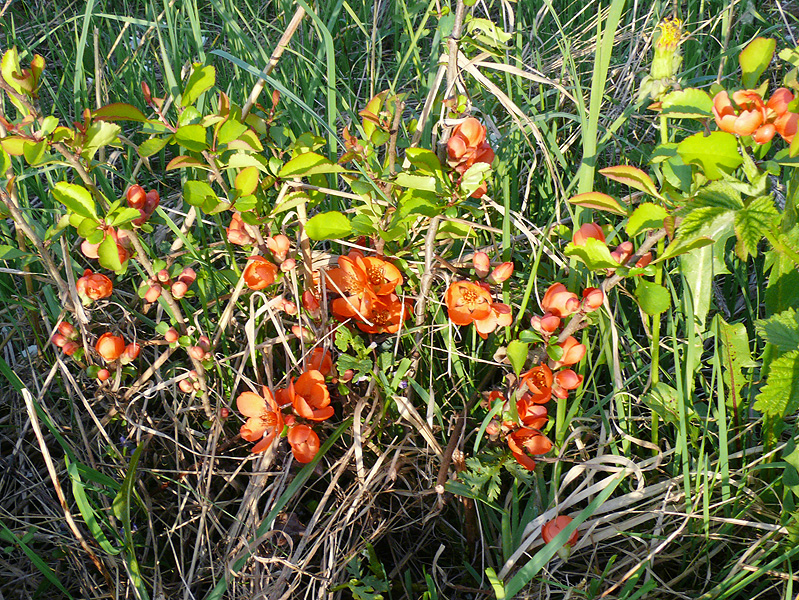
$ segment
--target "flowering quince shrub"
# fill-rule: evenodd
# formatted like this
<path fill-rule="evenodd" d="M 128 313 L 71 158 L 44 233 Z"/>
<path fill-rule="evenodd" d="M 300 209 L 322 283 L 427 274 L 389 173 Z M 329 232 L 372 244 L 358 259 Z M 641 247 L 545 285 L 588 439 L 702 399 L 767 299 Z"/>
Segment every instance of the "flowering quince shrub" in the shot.
<path fill-rule="evenodd" d="M 41 56 L 24 66 L 14 48 L 3 53 L 0 86 L 13 110 L 0 116 L 0 174 L 53 167 L 48 191 L 58 214 L 49 228 L 26 228 L 18 191 L 25 178 L 5 177 L 0 200 L 56 289 L 49 340 L 53 360 L 95 394 L 126 439 L 153 429 L 127 430 L 129 415 L 151 420 L 151 413 L 191 432 L 192 443 L 211 440 L 213 456 L 262 473 L 264 464 L 304 483 L 344 457 L 354 456 L 359 483 L 370 480 L 375 457 L 402 439 L 414 439 L 443 465 L 430 484 L 441 507 L 457 494 L 467 523 L 478 510 L 499 510 L 501 493 L 532 498 L 529 511 L 545 545 L 575 523 L 558 505 L 565 456 L 585 451 L 577 416 L 582 398 L 603 395 L 594 375 L 609 360 L 603 347 L 618 307 L 631 301 L 647 330 L 653 371 L 641 404 L 652 411 L 652 448 L 659 449 L 658 418 L 698 437 L 695 414 L 674 418 L 677 392 L 669 371 L 658 363 L 661 324 L 676 298 L 665 279 L 679 265 L 698 349 L 712 337 L 728 356 L 745 351 L 728 340 L 742 331 L 719 316 L 707 327 L 714 263 L 710 247 L 744 262 L 766 250 L 774 278 L 768 282 L 765 316 L 752 326 L 772 348 L 763 358 L 768 373 L 750 406 L 743 401 L 741 365 L 718 385 L 733 397 L 734 420 L 754 409 L 767 416 L 764 445 L 775 444 L 789 414 L 799 409 L 799 327 L 784 289 L 799 264 L 799 232 L 795 202 L 780 209 L 773 199 L 772 177 L 793 181 L 799 146 L 796 77 L 772 91 L 762 77 L 776 49 L 761 39 L 741 53 L 742 86 L 685 89 L 679 80 L 681 23 L 670 19 L 659 25 L 654 62 L 639 91 L 660 120 L 662 139 L 651 155 L 651 173 L 630 164 L 603 168 L 604 184 L 636 190 L 625 197 L 585 190 L 567 199 L 574 211 L 571 228 L 553 227 L 543 233 L 541 263 L 514 249 L 507 227 L 502 247 L 468 220 L 482 214 L 511 216 L 492 200 L 499 149 L 492 118 L 454 97 L 439 103 L 442 117 L 430 148 L 424 148 L 405 96 L 384 91 L 374 95 L 341 131 L 338 150 L 330 139 L 284 127 L 283 99 L 276 90 L 267 104 L 244 103 L 217 88 L 214 66 L 194 63 L 169 99 L 143 82 L 134 99 L 80 111 L 72 124 L 41 111 L 38 91 L 46 71 Z M 90 528 L 99 548 L 122 555 L 143 598 L 131 527 L 131 491 L 146 442 L 135 449 L 111 510 L 124 527 L 120 535 Z M 106 151 L 122 148 L 149 168 L 122 174 L 106 162 Z M 181 411 L 152 406 L 157 393 L 180 399 Z M 385 481 L 403 480 L 405 467 L 398 452 Z M 557 552 L 564 561 L 580 538 L 576 527 Z M 191 448 L 203 477 L 210 453 Z M 778 55 L 799 69 L 799 52 Z M 81 471 L 68 471 L 79 491 Z M 545 499 L 540 491 L 549 484 L 555 491 Z M 503 547 L 516 532 L 503 530 Z"/>

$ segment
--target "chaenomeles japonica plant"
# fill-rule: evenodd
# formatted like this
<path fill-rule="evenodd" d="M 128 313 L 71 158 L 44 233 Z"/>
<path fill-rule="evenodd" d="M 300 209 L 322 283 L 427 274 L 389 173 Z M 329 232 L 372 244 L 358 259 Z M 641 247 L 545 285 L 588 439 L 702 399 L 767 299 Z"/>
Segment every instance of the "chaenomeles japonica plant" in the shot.
<path fill-rule="evenodd" d="M 681 88 L 678 79 L 680 27 L 678 20 L 662 24 L 662 48 L 656 43 L 656 57 L 674 69 L 660 69 L 653 85 L 654 70 L 644 82 L 642 93 L 655 101 L 649 108 L 659 112 L 661 138 L 649 161 L 660 185 L 635 166 L 622 166 L 601 170 L 604 175 L 637 191 L 631 198 L 642 195 L 649 198 L 629 206 L 608 195 L 594 192 L 571 198 L 571 203 L 626 217 L 625 232 L 632 237 L 646 231 L 659 238 L 654 283 L 640 278 L 635 292 L 643 311 L 655 317 L 669 308 L 671 296 L 663 286 L 661 269 L 677 256 L 693 318 L 692 330 L 700 335 L 707 330 L 706 319 L 711 306 L 712 278 L 728 272 L 724 264 L 725 248 L 732 246 L 735 259 L 746 265 L 761 260 L 768 275 L 763 306 L 755 308 L 762 317 L 753 327 L 765 342 L 759 378 L 746 376 L 756 364 L 751 358 L 743 323 L 730 324 L 717 314 L 712 325 L 722 353 L 725 386 L 736 425 L 750 408 L 763 414 L 765 447 L 773 446 L 784 425 L 783 418 L 799 409 L 799 296 L 796 292 L 799 281 L 799 229 L 797 211 L 799 200 L 799 135 L 799 83 L 797 79 L 799 49 L 783 49 L 777 57 L 790 69 L 781 77 L 781 63 L 775 58 L 776 40 L 756 38 L 739 54 L 740 82 L 715 83 L 709 89 Z M 565 254 L 578 257 L 593 271 L 608 268 L 612 261 L 605 245 L 591 241 L 582 248 L 568 247 Z M 657 356 L 659 320 L 653 320 L 653 396 L 673 395 L 673 389 L 660 383 Z M 668 128 L 671 120 L 679 120 L 681 128 Z"/>

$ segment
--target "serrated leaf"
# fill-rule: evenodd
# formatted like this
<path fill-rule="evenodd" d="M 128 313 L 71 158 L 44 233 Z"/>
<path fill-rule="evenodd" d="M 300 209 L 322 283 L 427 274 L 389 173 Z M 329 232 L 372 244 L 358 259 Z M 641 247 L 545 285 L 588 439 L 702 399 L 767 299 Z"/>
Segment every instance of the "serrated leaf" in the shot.
<path fill-rule="evenodd" d="M 700 132 L 685 139 L 679 144 L 677 150 L 684 162 L 698 165 L 708 179 L 713 180 L 721 179 L 725 172 L 729 173 L 740 165 L 744 161 L 738 152 L 737 140 L 734 135 L 720 131 L 716 131 L 707 136 Z"/>
<path fill-rule="evenodd" d="M 305 230 L 307 234 L 311 239 L 319 241 L 320 240 L 341 238 L 349 234 L 352 230 L 352 225 L 345 215 L 337 211 L 331 211 L 323 213 L 317 214 L 306 222 Z"/>
<path fill-rule="evenodd" d="M 663 312 L 669 308 L 671 304 L 671 296 L 667 289 L 661 285 L 652 283 L 642 278 L 638 280 L 635 294 L 642 310 L 647 314 L 651 316 L 657 315 Z"/>
<path fill-rule="evenodd" d="M 691 211 L 681 222 L 677 231 L 677 241 L 692 239 L 696 236 L 703 234 L 712 226 L 713 229 L 718 229 L 720 224 L 725 227 L 733 225 L 735 212 L 723 207 L 703 207 Z"/>
<path fill-rule="evenodd" d="M 120 260 L 118 247 L 116 242 L 111 235 L 106 235 L 98 248 L 99 264 L 103 267 L 112 271 L 117 272 L 122 270 L 122 264 Z"/>
<path fill-rule="evenodd" d="M 652 179 L 642 170 L 632 166 L 620 165 L 601 169 L 599 172 L 606 177 L 610 179 L 624 184 L 644 192 L 656 198 L 661 198 Z"/>
<path fill-rule="evenodd" d="M 706 91 L 695 88 L 686 88 L 686 89 L 674 91 L 666 95 L 661 102 L 661 114 L 673 118 L 707 118 L 713 116 L 712 112 L 713 104 L 711 97 Z"/>
<path fill-rule="evenodd" d="M 578 246 L 571 242 L 565 247 L 564 252 L 566 256 L 579 258 L 591 271 L 596 270 L 620 267 L 619 263 L 614 260 L 606 244 L 594 238 L 587 238 L 584 245 Z"/>
<path fill-rule="evenodd" d="M 55 199 L 64 205 L 67 209 L 76 214 L 86 218 L 90 218 L 95 221 L 99 221 L 95 204 L 90 192 L 82 186 L 65 182 L 57 182 L 53 188 L 52 192 Z"/>
<path fill-rule="evenodd" d="M 292 159 L 281 168 L 278 176 L 282 178 L 305 177 L 316 174 L 335 173 L 339 173 L 347 170 L 342 167 L 332 162 L 326 158 L 314 152 L 306 152 Z"/>
<path fill-rule="evenodd" d="M 626 229 L 627 234 L 632 237 L 645 230 L 659 229 L 663 226 L 663 222 L 668 213 L 662 206 L 651 203 L 643 203 L 636 208 L 630 217 L 627 224 Z"/>
<path fill-rule="evenodd" d="M 776 48 L 776 40 L 759 37 L 751 41 L 739 55 L 739 61 L 742 71 L 742 84 L 744 88 L 754 88 L 759 78 L 768 67 Z"/>
<path fill-rule="evenodd" d="M 243 169 L 236 176 L 234 186 L 241 196 L 248 196 L 254 194 L 259 182 L 259 172 L 257 168 L 251 166 Z"/>
<path fill-rule="evenodd" d="M 591 208 L 605 211 L 624 216 L 628 215 L 626 207 L 614 198 L 605 194 L 597 192 L 587 192 L 571 197 L 567 202 L 586 208 Z"/>
<path fill-rule="evenodd" d="M 175 141 L 181 146 L 191 151 L 200 152 L 207 149 L 208 145 L 206 139 L 206 128 L 198 124 L 184 125 L 178 128 L 174 135 Z"/>
<path fill-rule="evenodd" d="M 755 321 L 756 330 L 760 336 L 770 343 L 775 345 L 781 351 L 790 351 L 799 349 L 799 314 L 794 308 L 789 308 L 767 319 Z"/>
<path fill-rule="evenodd" d="M 139 109 L 129 104 L 123 103 L 112 103 L 97 109 L 92 112 L 93 118 L 97 120 L 116 121 L 125 121 L 146 122 L 147 118 Z"/>
<path fill-rule="evenodd" d="M 215 68 L 212 66 L 202 66 L 195 64 L 192 73 L 189 78 L 181 98 L 181 106 L 186 107 L 193 104 L 201 94 L 211 88 L 215 82 Z"/>
<path fill-rule="evenodd" d="M 736 253 L 742 260 L 746 260 L 750 254 L 757 255 L 757 246 L 764 236 L 772 231 L 779 214 L 770 196 L 762 196 L 752 200 L 750 204 L 735 212 L 735 230 L 738 240 L 736 247 Z"/>
<path fill-rule="evenodd" d="M 141 143 L 138 148 L 139 155 L 144 158 L 149 157 L 161 151 L 169 142 L 172 137 L 171 135 L 165 138 L 150 138 Z"/>
<path fill-rule="evenodd" d="M 791 351 L 779 357 L 771 363 L 767 382 L 756 398 L 753 408 L 765 415 L 780 418 L 795 412 L 799 409 L 799 351 Z"/>
<path fill-rule="evenodd" d="M 519 374 L 520 375 L 528 356 L 529 344 L 518 340 L 513 340 L 507 345 L 506 354 L 518 378 Z"/>
<path fill-rule="evenodd" d="M 218 197 L 208 183 L 202 181 L 190 180 L 184 184 L 183 189 L 184 200 L 190 205 L 200 207 L 210 198 L 218 202 Z"/>

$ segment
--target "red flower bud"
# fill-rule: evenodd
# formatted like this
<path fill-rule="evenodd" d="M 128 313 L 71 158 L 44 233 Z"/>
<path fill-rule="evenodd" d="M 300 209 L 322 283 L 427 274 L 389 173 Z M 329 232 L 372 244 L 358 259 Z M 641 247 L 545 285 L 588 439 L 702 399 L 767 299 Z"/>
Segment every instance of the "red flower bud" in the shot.
<path fill-rule="evenodd" d="M 191 382 L 188 378 L 179 381 L 178 384 L 179 389 L 185 393 L 189 394 L 193 392 L 194 390 L 193 384 Z"/>
<path fill-rule="evenodd" d="M 63 353 L 68 356 L 72 356 L 80 347 L 76 342 L 72 341 L 68 341 L 62 348 Z"/>
<path fill-rule="evenodd" d="M 556 283 L 548 288 L 542 300 L 542 308 L 547 312 L 551 313 L 556 316 L 565 317 L 574 313 L 580 308 L 580 302 L 576 294 L 569 292 L 563 284 Z"/>
<path fill-rule="evenodd" d="M 131 362 L 137 358 L 140 353 L 141 348 L 139 344 L 131 343 L 126 346 L 124 351 L 120 359 L 121 364 L 127 364 Z"/>
<path fill-rule="evenodd" d="M 97 375 L 97 379 L 102 382 L 106 381 L 107 380 L 111 377 L 111 372 L 107 369 L 102 369 L 98 371 Z"/>
<path fill-rule="evenodd" d="M 171 293 L 174 298 L 179 299 L 183 298 L 188 291 L 188 287 L 186 283 L 182 281 L 175 281 L 171 287 Z"/>
<path fill-rule="evenodd" d="M 157 280 L 162 283 L 166 283 L 170 281 L 171 278 L 169 272 L 165 269 L 161 269 L 156 275 Z"/>
<path fill-rule="evenodd" d="M 480 251 L 474 254 L 473 259 L 473 263 L 476 275 L 480 278 L 485 278 L 491 270 L 490 260 L 487 253 Z"/>
<path fill-rule="evenodd" d="M 296 262 L 294 258 L 289 258 L 280 263 L 280 268 L 282 272 L 289 272 L 295 269 L 296 265 Z"/>
<path fill-rule="evenodd" d="M 146 194 L 144 188 L 138 185 L 132 185 L 127 191 L 126 195 L 128 206 L 135 209 L 141 209 L 145 206 Z"/>
<path fill-rule="evenodd" d="M 186 267 L 181 273 L 178 278 L 178 280 L 184 283 L 188 286 L 191 286 L 197 278 L 197 274 L 192 268 Z"/>
<path fill-rule="evenodd" d="M 514 266 L 512 262 L 504 262 L 495 268 L 489 277 L 489 281 L 493 283 L 498 284 L 503 282 L 510 278 L 514 270 Z"/>
<path fill-rule="evenodd" d="M 66 321 L 62 321 L 58 326 L 58 330 L 61 335 L 68 339 L 78 339 L 78 333 L 74 327 L 70 323 Z"/>
<path fill-rule="evenodd" d="M 156 302 L 161 295 L 162 291 L 161 285 L 155 284 L 150 287 L 147 291 L 145 295 L 145 299 L 148 303 L 152 303 Z"/>
<path fill-rule="evenodd" d="M 572 241 L 577 246 L 584 246 L 588 238 L 593 238 L 605 243 L 605 238 L 604 233 L 600 226 L 594 223 L 589 223 L 582 225 L 574 235 Z"/>
<path fill-rule="evenodd" d="M 282 234 L 279 234 L 273 237 L 267 237 L 266 242 L 267 246 L 274 256 L 277 262 L 282 262 L 285 260 L 290 249 L 290 241 L 288 237 Z"/>
<path fill-rule="evenodd" d="M 190 346 L 187 351 L 191 358 L 200 361 L 205 357 L 206 351 L 199 346 Z"/>
<path fill-rule="evenodd" d="M 635 266 L 639 268 L 643 268 L 650 264 L 652 260 L 652 255 L 650 251 L 641 257 L 636 263 Z"/>
<path fill-rule="evenodd" d="M 171 344 L 172 343 L 177 342 L 179 338 L 179 334 L 175 328 L 169 328 L 164 335 L 165 340 Z"/>
<path fill-rule="evenodd" d="M 67 344 L 68 340 L 65 336 L 60 333 L 56 333 L 51 337 L 51 341 L 56 347 L 63 348 Z"/>
<path fill-rule="evenodd" d="M 320 313 L 320 304 L 312 292 L 306 290 L 302 295 L 302 305 L 314 318 L 318 318 Z"/>

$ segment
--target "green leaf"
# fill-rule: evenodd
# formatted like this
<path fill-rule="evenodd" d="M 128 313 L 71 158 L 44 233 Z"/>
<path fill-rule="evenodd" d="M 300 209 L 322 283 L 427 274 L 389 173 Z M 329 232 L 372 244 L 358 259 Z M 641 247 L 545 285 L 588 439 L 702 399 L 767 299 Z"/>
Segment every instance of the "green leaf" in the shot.
<path fill-rule="evenodd" d="M 767 382 L 758 395 L 753 408 L 766 415 L 778 418 L 796 412 L 799 407 L 799 351 L 791 351 L 779 357 L 771 363 Z"/>
<path fill-rule="evenodd" d="M 742 71 L 742 84 L 744 88 L 752 88 L 756 87 L 757 81 L 770 64 L 776 48 L 776 40 L 759 37 L 751 41 L 739 55 L 739 61 Z"/>
<path fill-rule="evenodd" d="M 620 267 L 619 263 L 613 259 L 606 244 L 594 238 L 587 238 L 583 246 L 578 246 L 571 242 L 565 247 L 564 252 L 566 256 L 579 258 L 592 271 L 596 270 Z"/>
<path fill-rule="evenodd" d="M 95 203 L 89 191 L 80 185 L 63 182 L 57 182 L 53 188 L 52 193 L 55 199 L 61 203 L 70 211 L 78 215 L 98 221 L 100 221 L 96 211 Z"/>
<path fill-rule="evenodd" d="M 93 118 L 97 120 L 116 121 L 125 121 L 146 122 L 147 118 L 139 109 L 129 104 L 123 103 L 112 103 L 94 110 L 92 113 Z"/>
<path fill-rule="evenodd" d="M 6 173 L 11 167 L 11 161 L 10 157 L 4 149 L 0 145 L 0 179 L 6 179 Z"/>
<path fill-rule="evenodd" d="M 789 308 L 767 319 L 755 321 L 756 330 L 760 336 L 770 343 L 775 345 L 781 351 L 786 351 L 799 350 L 799 314 L 794 308 Z"/>
<path fill-rule="evenodd" d="M 92 158 L 98 149 L 118 141 L 118 136 L 121 130 L 120 126 L 114 123 L 100 121 L 91 125 L 87 131 L 81 155 L 88 159 Z"/>
<path fill-rule="evenodd" d="M 227 144 L 236 139 L 249 129 L 247 126 L 233 119 L 228 119 L 220 128 L 217 137 L 218 143 Z"/>
<path fill-rule="evenodd" d="M 395 183 L 404 188 L 414 189 L 435 192 L 436 190 L 436 178 L 433 176 L 421 175 L 413 173 L 401 172 L 395 176 Z"/>
<path fill-rule="evenodd" d="M 92 244 L 99 243 L 104 238 L 104 233 L 100 228 L 100 223 L 91 218 L 83 218 L 77 228 L 77 232 L 79 236 L 86 238 L 88 242 Z M 137 216 L 139 214 L 137 210 Z"/>
<path fill-rule="evenodd" d="M 686 88 L 686 89 L 674 91 L 666 95 L 661 102 L 661 114 L 673 118 L 693 118 L 698 119 L 712 117 L 713 102 L 710 96 L 706 91 L 695 88 Z"/>
<path fill-rule="evenodd" d="M 122 264 L 119 257 L 119 252 L 117 244 L 111 235 L 106 235 L 98 248 L 99 264 L 105 268 L 117 272 L 122 270 Z"/>
<path fill-rule="evenodd" d="M 652 283 L 640 277 L 635 294 L 641 308 L 645 313 L 652 316 L 660 314 L 669 308 L 671 304 L 671 297 L 667 289 L 661 285 Z"/>
<path fill-rule="evenodd" d="M 94 538 L 103 550 L 110 555 L 115 555 L 119 554 L 120 550 L 111 545 L 102 529 L 98 520 L 97 515 L 89 500 L 76 463 L 70 461 L 68 457 L 65 457 L 67 469 L 69 475 L 72 482 L 73 496 L 83 519 Z"/>
<path fill-rule="evenodd" d="M 25 142 L 23 145 L 23 155 L 29 165 L 34 166 L 40 163 L 44 157 L 48 145 L 46 139 L 38 142 Z"/>
<path fill-rule="evenodd" d="M 108 215 L 106 219 L 109 225 L 116 227 L 120 227 L 140 217 L 142 215 L 138 209 L 127 207 Z"/>
<path fill-rule="evenodd" d="M 506 352 L 507 356 L 517 376 L 521 376 L 520 375 L 528 356 L 529 344 L 518 340 L 513 340 L 507 345 Z"/>
<path fill-rule="evenodd" d="M 752 200 L 747 206 L 735 213 L 735 230 L 738 240 L 736 247 L 736 253 L 742 260 L 746 260 L 750 254 L 757 255 L 757 246 L 764 236 L 773 230 L 779 214 L 770 196 L 762 196 Z"/>
<path fill-rule="evenodd" d="M 218 197 L 208 183 L 202 181 L 190 180 L 185 182 L 183 189 L 184 200 L 190 205 L 200 207 L 210 198 L 218 203 Z"/>
<path fill-rule="evenodd" d="M 642 170 L 632 166 L 620 165 L 601 169 L 599 172 L 606 177 L 612 180 L 619 182 L 646 193 L 657 198 L 661 198 L 652 179 Z"/>
<path fill-rule="evenodd" d="M 731 395 L 730 405 L 741 406 L 741 390 L 743 386 L 749 383 L 749 378 L 744 376 L 743 369 L 756 367 L 757 363 L 752 360 L 747 329 L 744 323 L 728 324 L 718 313 L 715 318 L 718 329 L 718 337 L 721 349 L 722 369 L 722 378 Z"/>
<path fill-rule="evenodd" d="M 215 68 L 209 65 L 204 67 L 199 64 L 194 64 L 192 73 L 189 78 L 181 98 L 181 106 L 186 107 L 193 104 L 201 94 L 211 88 L 215 82 Z"/>
<path fill-rule="evenodd" d="M 306 152 L 292 159 L 282 167 L 279 173 L 280 178 L 306 177 L 314 174 L 337 173 L 347 171 L 342 167 L 332 162 L 326 158 L 314 152 Z"/>
<path fill-rule="evenodd" d="M 347 235 L 353 230 L 350 222 L 345 215 L 337 211 L 331 211 L 318 214 L 313 217 L 306 223 L 305 230 L 307 234 L 311 239 L 316 240 L 334 239 L 341 238 Z"/>
<path fill-rule="evenodd" d="M 31 256 L 29 253 L 25 252 L 13 247 L 13 246 L 1 244 L 0 247 L 0 260 L 5 260 L 3 261 L 18 259 L 27 256 Z"/>
<path fill-rule="evenodd" d="M 207 149 L 208 145 L 206 139 L 206 128 L 199 124 L 184 125 L 178 128 L 174 135 L 175 141 L 181 146 L 191 151 L 200 152 Z"/>
<path fill-rule="evenodd" d="M 491 171 L 490 165 L 481 162 L 474 164 L 463 174 L 460 185 L 460 190 L 463 195 L 468 197 L 478 189 Z"/>
<path fill-rule="evenodd" d="M 430 150 L 419 148 L 408 148 L 405 155 L 409 162 L 419 171 L 425 174 L 433 175 L 442 171 L 442 166 L 436 154 Z"/>
<path fill-rule="evenodd" d="M 571 197 L 567 202 L 586 208 L 591 208 L 605 211 L 624 216 L 627 216 L 627 208 L 622 204 L 611 196 L 597 192 L 588 192 Z"/>
<path fill-rule="evenodd" d="M 171 135 L 164 138 L 157 138 L 157 137 L 148 139 L 141 143 L 138 149 L 139 155 L 144 158 L 149 157 L 161 151 L 173 137 Z"/>
<path fill-rule="evenodd" d="M 627 234 L 632 237 L 645 230 L 658 229 L 663 227 L 663 220 L 669 214 L 662 206 L 651 203 L 643 203 L 637 207 L 629 219 L 626 228 Z"/>
<path fill-rule="evenodd" d="M 238 173 L 235 179 L 235 188 L 241 196 L 248 196 L 254 194 L 259 182 L 259 172 L 257 168 L 253 167 L 246 167 Z"/>
<path fill-rule="evenodd" d="M 700 132 L 685 139 L 679 144 L 677 150 L 684 162 L 698 165 L 708 179 L 713 180 L 722 179 L 724 172 L 730 172 L 739 166 L 743 161 L 738 151 L 737 141 L 734 135 L 720 131 L 716 131 L 707 136 Z"/>

